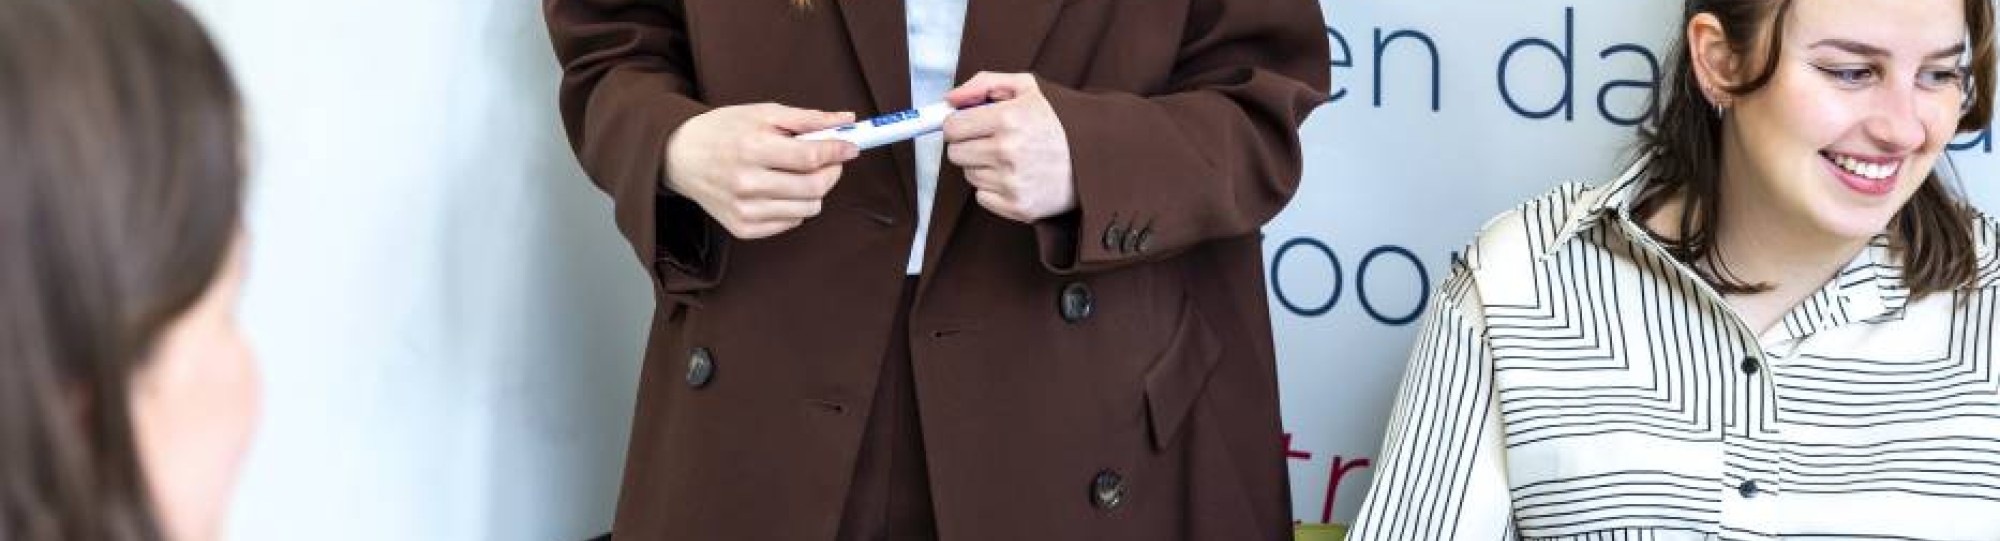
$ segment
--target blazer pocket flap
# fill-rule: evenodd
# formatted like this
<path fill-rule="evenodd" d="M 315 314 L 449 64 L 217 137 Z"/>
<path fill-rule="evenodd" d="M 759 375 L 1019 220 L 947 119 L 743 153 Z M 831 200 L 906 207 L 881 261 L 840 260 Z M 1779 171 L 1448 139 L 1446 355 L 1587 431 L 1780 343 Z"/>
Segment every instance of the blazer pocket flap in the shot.
<path fill-rule="evenodd" d="M 1198 310 L 1193 309 L 1193 303 L 1185 303 L 1180 319 L 1166 349 L 1144 375 L 1146 408 L 1150 423 L 1152 444 L 1156 450 L 1166 449 L 1174 439 L 1221 357 L 1218 339 Z"/>

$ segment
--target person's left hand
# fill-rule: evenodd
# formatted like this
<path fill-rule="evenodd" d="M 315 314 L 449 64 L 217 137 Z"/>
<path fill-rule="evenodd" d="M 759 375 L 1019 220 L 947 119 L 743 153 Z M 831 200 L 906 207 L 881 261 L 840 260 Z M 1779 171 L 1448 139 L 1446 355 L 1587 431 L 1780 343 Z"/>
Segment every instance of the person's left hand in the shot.
<path fill-rule="evenodd" d="M 947 102 L 961 109 L 946 119 L 943 128 L 947 159 L 964 170 L 967 181 L 976 191 L 976 202 L 996 215 L 1025 224 L 1065 213 L 1077 207 L 1066 131 L 1032 75 L 1024 73 L 980 73 L 946 95 Z"/>

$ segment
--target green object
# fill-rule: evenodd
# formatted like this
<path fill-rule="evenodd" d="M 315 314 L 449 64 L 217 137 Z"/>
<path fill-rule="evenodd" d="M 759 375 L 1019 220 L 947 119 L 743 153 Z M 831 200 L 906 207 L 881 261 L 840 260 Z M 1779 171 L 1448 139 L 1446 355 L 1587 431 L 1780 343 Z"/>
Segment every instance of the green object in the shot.
<path fill-rule="evenodd" d="M 1295 530 L 1295 541 L 1342 541 L 1346 535 L 1346 526 L 1342 524 L 1299 524 Z"/>

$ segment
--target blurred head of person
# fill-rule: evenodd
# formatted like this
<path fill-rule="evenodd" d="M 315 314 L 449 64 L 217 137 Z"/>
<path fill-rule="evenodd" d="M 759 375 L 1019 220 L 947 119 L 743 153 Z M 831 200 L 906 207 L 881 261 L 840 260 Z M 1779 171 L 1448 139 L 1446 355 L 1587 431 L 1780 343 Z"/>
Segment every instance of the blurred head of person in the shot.
<path fill-rule="evenodd" d="M 1977 276 L 1971 208 L 1935 171 L 1948 144 L 1958 134 L 1983 130 L 1991 117 L 1994 64 L 1992 0 L 1689 0 L 1655 121 L 1646 130 L 1641 147 L 1654 155 L 1652 184 L 1639 196 L 1634 214 L 1676 224 L 1666 243 L 1679 259 L 1693 263 L 1724 293 L 1749 293 L 1769 288 L 1733 275 L 1716 247 L 1728 235 L 1783 232 L 1788 239 L 1811 239 L 1816 246 L 1859 246 L 1885 231 L 1904 264 L 1904 280 L 1916 296 L 1956 288 Z"/>
<path fill-rule="evenodd" d="M 190 13 L 169 0 L 8 0 L 0 3 L 0 540 L 194 540 L 215 538 L 258 408 L 255 368 L 233 314 L 241 275 L 239 209 L 244 174 L 238 97 L 222 60 Z"/>

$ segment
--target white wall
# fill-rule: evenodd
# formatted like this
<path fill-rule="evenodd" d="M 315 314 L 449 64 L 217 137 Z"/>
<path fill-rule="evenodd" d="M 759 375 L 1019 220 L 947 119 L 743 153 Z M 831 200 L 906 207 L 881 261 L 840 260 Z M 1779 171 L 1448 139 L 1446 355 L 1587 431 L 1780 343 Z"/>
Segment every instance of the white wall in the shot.
<path fill-rule="evenodd" d="M 253 238 L 243 320 L 263 361 L 266 410 L 228 529 L 231 540 L 581 540 L 608 530 L 650 303 L 645 277 L 612 227 L 608 200 L 588 185 L 564 144 L 553 103 L 557 69 L 534 1 L 345 0 L 341 1 L 189 0 L 231 60 L 250 111 L 255 169 L 248 221 Z"/>

